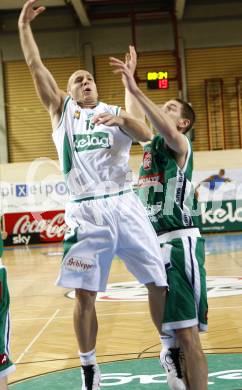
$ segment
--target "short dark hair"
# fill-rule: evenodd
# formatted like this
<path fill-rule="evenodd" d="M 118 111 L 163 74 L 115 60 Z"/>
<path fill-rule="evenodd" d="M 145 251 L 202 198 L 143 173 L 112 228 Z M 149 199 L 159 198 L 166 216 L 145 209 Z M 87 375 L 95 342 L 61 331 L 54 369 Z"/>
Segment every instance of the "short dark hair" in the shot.
<path fill-rule="evenodd" d="M 183 99 L 176 98 L 175 101 L 179 102 L 182 106 L 182 115 L 184 119 L 189 119 L 190 123 L 189 125 L 184 132 L 185 133 L 192 129 L 194 123 L 196 118 L 195 115 L 195 113 L 190 104 L 182 100 Z"/>

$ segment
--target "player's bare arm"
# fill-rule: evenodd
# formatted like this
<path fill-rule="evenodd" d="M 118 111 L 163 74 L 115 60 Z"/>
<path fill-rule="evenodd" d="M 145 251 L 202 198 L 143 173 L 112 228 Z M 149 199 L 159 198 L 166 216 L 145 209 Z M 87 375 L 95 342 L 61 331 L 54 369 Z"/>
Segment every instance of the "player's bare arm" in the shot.
<path fill-rule="evenodd" d="M 148 125 L 145 114 L 144 110 L 143 110 L 138 101 L 133 94 L 131 94 L 129 90 L 125 87 L 125 108 L 126 112 L 134 118 L 142 121 L 147 125 Z M 126 53 L 125 59 L 125 63 L 130 70 L 135 77 L 135 73 L 137 65 L 137 54 L 135 49 L 134 46 L 130 45 L 129 48 L 129 53 Z M 147 142 L 138 141 L 143 147 Z M 125 76 L 122 76 L 122 80 L 123 78 Z M 125 80 L 123 80 L 124 84 Z"/>
<path fill-rule="evenodd" d="M 156 130 L 163 136 L 168 147 L 178 155 L 178 159 L 182 160 L 187 156 L 188 146 L 186 138 L 183 134 L 178 131 L 176 125 L 172 119 L 164 112 L 163 112 L 139 89 L 132 73 L 126 64 L 122 61 L 116 58 L 110 57 L 110 64 L 114 69 L 114 73 L 122 73 L 122 80 L 125 87 L 137 100 L 147 116 Z"/>
<path fill-rule="evenodd" d="M 145 123 L 132 117 L 123 110 L 120 110 L 119 116 L 112 115 L 108 113 L 103 113 L 98 115 L 93 118 L 93 123 L 98 125 L 100 124 L 104 124 L 107 126 L 118 126 L 126 133 L 132 138 L 136 140 L 145 142 L 151 140 L 153 135 L 152 132 Z"/>
<path fill-rule="evenodd" d="M 20 14 L 18 24 L 21 45 L 24 56 L 31 73 L 36 89 L 41 101 L 48 111 L 51 117 L 54 127 L 59 121 L 61 114 L 63 102 L 66 94 L 58 88 L 58 86 L 52 75 L 42 62 L 39 51 L 32 32 L 31 23 L 35 18 L 45 10 L 45 7 L 41 7 L 33 8 L 37 0 L 28 0 L 24 5 Z"/>
<path fill-rule="evenodd" d="M 144 110 L 141 107 L 139 103 L 133 94 L 131 94 L 129 90 L 125 87 L 125 108 L 126 112 L 136 119 L 141 120 L 145 123 L 146 123 L 145 114 Z M 130 70 L 133 75 L 135 75 L 135 72 L 137 64 L 137 55 L 134 46 L 129 45 L 129 53 L 126 53 L 125 59 L 125 63 Z M 123 83 L 125 82 L 123 79 Z"/>

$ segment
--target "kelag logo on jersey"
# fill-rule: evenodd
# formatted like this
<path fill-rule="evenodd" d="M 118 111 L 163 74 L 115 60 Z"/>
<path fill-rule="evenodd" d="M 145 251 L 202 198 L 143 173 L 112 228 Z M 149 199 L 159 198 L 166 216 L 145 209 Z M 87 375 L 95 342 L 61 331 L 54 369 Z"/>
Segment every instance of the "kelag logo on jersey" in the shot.
<path fill-rule="evenodd" d="M 83 151 L 99 149 L 103 148 L 108 149 L 111 147 L 110 143 L 109 134 L 104 132 L 95 132 L 91 134 L 80 134 L 74 135 L 74 142 L 75 150 L 78 152 L 83 152 Z"/>

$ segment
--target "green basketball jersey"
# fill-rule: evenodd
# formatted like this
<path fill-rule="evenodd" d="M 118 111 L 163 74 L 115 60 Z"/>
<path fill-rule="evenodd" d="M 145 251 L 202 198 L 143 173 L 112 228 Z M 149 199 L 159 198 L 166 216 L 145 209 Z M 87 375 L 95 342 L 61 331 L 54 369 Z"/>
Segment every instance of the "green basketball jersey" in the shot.
<path fill-rule="evenodd" d="M 138 195 L 146 208 L 151 222 L 154 228 L 158 234 L 167 231 L 194 227 L 198 226 L 197 217 L 191 215 L 196 214 L 197 206 L 197 201 L 194 195 L 194 189 L 191 182 L 193 165 L 193 157 L 191 145 L 187 137 L 188 147 L 188 153 L 185 165 L 182 170 L 179 168 L 174 157 L 162 138 L 158 133 L 153 139 L 151 143 L 147 144 L 144 148 L 143 163 L 140 169 L 139 178 Z"/>

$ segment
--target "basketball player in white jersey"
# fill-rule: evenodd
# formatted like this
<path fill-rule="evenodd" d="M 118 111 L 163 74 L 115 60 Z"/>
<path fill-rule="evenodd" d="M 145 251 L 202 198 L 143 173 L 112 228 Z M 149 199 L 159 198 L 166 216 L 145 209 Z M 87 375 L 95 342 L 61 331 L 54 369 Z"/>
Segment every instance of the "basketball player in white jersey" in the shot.
<path fill-rule="evenodd" d="M 128 166 L 129 153 L 133 138 L 142 141 L 150 140 L 152 134 L 148 127 L 140 121 L 132 118 L 121 109 L 98 101 L 98 94 L 93 76 L 85 70 L 78 70 L 70 76 L 66 93 L 59 89 L 56 82 L 41 60 L 39 52 L 31 30 L 30 24 L 35 17 L 44 11 L 44 7 L 32 8 L 36 0 L 28 0 L 23 7 L 19 20 L 19 29 L 22 48 L 39 96 L 50 115 L 53 128 L 53 138 L 58 152 L 61 168 L 65 176 L 70 195 L 70 201 L 66 207 L 66 222 L 69 228 L 64 241 L 64 253 L 60 274 L 56 284 L 69 288 L 76 288 L 76 302 L 74 312 L 74 326 L 79 347 L 82 370 L 82 390 L 100 389 L 100 373 L 96 360 L 95 348 L 97 333 L 97 322 L 95 303 L 97 292 L 105 290 L 112 259 L 116 255 L 123 259 L 127 267 L 139 281 L 147 286 L 151 315 L 156 327 L 160 334 L 167 285 L 164 266 L 155 232 L 150 224 L 143 205 L 132 191 L 130 170 Z"/>

